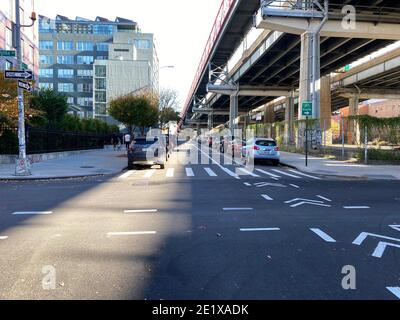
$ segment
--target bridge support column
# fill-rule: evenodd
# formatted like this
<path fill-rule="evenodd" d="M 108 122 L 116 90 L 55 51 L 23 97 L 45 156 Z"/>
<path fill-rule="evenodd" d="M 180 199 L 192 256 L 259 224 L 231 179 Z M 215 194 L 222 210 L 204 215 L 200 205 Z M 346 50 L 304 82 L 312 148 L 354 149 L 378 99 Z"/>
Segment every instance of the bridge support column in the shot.
<path fill-rule="evenodd" d="M 237 125 L 236 125 L 235 121 L 238 116 L 238 96 L 237 94 L 234 94 L 230 95 L 230 113 L 229 124 L 229 128 L 232 132 L 232 134 L 234 134 L 234 130 L 237 129 Z"/>
<path fill-rule="evenodd" d="M 294 100 L 293 93 L 291 96 L 286 98 L 285 109 L 285 145 L 289 145 L 293 144 L 294 135 Z"/>
<path fill-rule="evenodd" d="M 272 139 L 275 135 L 275 132 L 273 132 L 273 128 L 272 125 L 275 121 L 275 117 L 274 108 L 273 106 L 268 106 L 265 108 L 264 115 L 264 127 L 265 125 L 264 135 L 267 137 L 272 137 Z"/>
<path fill-rule="evenodd" d="M 332 114 L 331 85 L 331 80 L 330 75 L 321 77 L 320 81 L 321 85 L 320 94 L 320 107 L 321 113 L 320 120 L 321 118 L 320 124 L 321 128 L 324 132 L 323 139 L 326 144 L 331 144 L 332 142 L 331 121 Z"/>
<path fill-rule="evenodd" d="M 208 116 L 208 129 L 211 130 L 212 130 L 214 126 L 213 119 L 213 113 L 209 113 Z"/>
<path fill-rule="evenodd" d="M 360 144 L 360 129 L 356 120 L 348 120 L 348 143 L 353 144 Z M 355 95 L 349 99 L 349 116 L 354 116 L 359 114 L 359 95 Z"/>

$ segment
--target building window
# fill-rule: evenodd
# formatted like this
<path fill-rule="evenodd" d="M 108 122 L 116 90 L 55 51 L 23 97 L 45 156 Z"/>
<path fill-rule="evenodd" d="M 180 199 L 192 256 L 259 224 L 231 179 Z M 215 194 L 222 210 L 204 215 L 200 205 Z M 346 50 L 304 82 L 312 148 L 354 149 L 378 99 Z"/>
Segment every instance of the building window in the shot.
<path fill-rule="evenodd" d="M 39 60 L 40 64 L 53 64 L 53 56 L 49 55 L 40 55 Z"/>
<path fill-rule="evenodd" d="M 71 55 L 62 55 L 57 57 L 57 63 L 60 64 L 74 64 L 74 57 Z"/>
<path fill-rule="evenodd" d="M 54 47 L 53 42 L 54 41 L 39 41 L 39 49 L 42 50 L 53 50 Z"/>
<path fill-rule="evenodd" d="M 77 56 L 77 63 L 80 64 L 93 64 L 94 60 L 93 56 Z"/>
<path fill-rule="evenodd" d="M 74 103 L 74 97 L 68 97 L 67 99 L 67 103 L 71 105 L 75 104 Z"/>
<path fill-rule="evenodd" d="M 103 51 L 108 52 L 109 44 L 107 43 L 98 43 L 97 46 L 97 51 Z"/>
<path fill-rule="evenodd" d="M 93 28 L 94 35 L 95 34 L 110 35 L 114 33 L 114 26 L 110 25 L 107 25 L 95 24 Z"/>
<path fill-rule="evenodd" d="M 58 83 L 58 92 L 74 92 L 74 84 L 72 83 Z"/>
<path fill-rule="evenodd" d="M 42 89 L 53 89 L 53 83 L 46 83 L 42 82 L 40 83 L 39 84 L 39 88 Z"/>
<path fill-rule="evenodd" d="M 97 78 L 96 80 L 95 78 L 95 89 L 98 90 L 106 90 L 106 79 L 101 78 Z"/>
<path fill-rule="evenodd" d="M 79 51 L 93 51 L 93 43 L 91 42 L 85 42 L 81 41 L 76 43 L 76 50 Z"/>
<path fill-rule="evenodd" d="M 95 91 L 95 101 L 98 102 L 104 102 L 105 104 L 106 100 L 106 92 L 104 91 Z"/>
<path fill-rule="evenodd" d="M 107 113 L 106 103 L 96 103 L 95 106 L 95 114 L 98 115 L 106 115 Z"/>
<path fill-rule="evenodd" d="M 79 97 L 77 100 L 77 104 L 81 106 L 89 107 L 93 105 L 93 98 L 87 97 Z"/>
<path fill-rule="evenodd" d="M 74 50 L 74 45 L 72 41 L 58 41 L 57 44 L 57 49 L 60 50 L 69 51 Z"/>
<path fill-rule="evenodd" d="M 50 33 L 54 32 L 55 28 L 55 22 L 49 19 L 45 18 L 43 19 L 39 19 L 39 33 Z"/>
<path fill-rule="evenodd" d="M 89 93 L 93 91 L 93 84 L 91 83 L 79 83 L 78 86 L 78 92 L 80 92 Z"/>
<path fill-rule="evenodd" d="M 106 66 L 95 66 L 95 73 L 96 77 L 106 77 Z"/>
<path fill-rule="evenodd" d="M 139 49 L 149 49 L 151 48 L 151 44 L 150 40 L 144 39 L 135 39 L 135 46 Z"/>
<path fill-rule="evenodd" d="M 53 69 L 40 69 L 39 72 L 39 77 L 46 78 L 53 78 Z"/>
<path fill-rule="evenodd" d="M 81 78 L 92 78 L 93 76 L 93 70 L 88 70 L 85 69 L 81 70 L 77 70 L 77 76 Z"/>
<path fill-rule="evenodd" d="M 58 69 L 58 78 L 73 78 L 74 76 L 74 70 L 72 69 Z"/>
<path fill-rule="evenodd" d="M 127 49 L 114 49 L 114 52 L 128 52 L 131 50 Z"/>
<path fill-rule="evenodd" d="M 108 57 L 106 56 L 98 56 L 97 55 L 96 60 L 108 60 Z"/>

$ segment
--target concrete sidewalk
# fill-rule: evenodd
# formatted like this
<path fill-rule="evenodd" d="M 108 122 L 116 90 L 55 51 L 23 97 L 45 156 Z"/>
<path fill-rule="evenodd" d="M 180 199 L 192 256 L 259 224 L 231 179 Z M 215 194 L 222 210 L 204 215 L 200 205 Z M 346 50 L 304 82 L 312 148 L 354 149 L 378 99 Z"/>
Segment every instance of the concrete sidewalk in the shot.
<path fill-rule="evenodd" d="M 123 151 L 97 150 L 92 150 L 62 158 L 32 164 L 31 167 L 32 175 L 28 177 L 18 177 L 13 175 L 15 171 L 15 164 L 0 164 L 0 180 L 25 180 L 46 179 L 69 178 L 89 176 L 117 174 L 127 167 L 127 158 L 122 156 L 127 152 Z"/>
<path fill-rule="evenodd" d="M 308 167 L 305 166 L 305 155 L 285 152 L 281 152 L 281 163 L 295 168 L 304 172 L 324 175 L 359 178 L 372 179 L 400 179 L 400 166 L 392 165 L 367 165 L 352 163 L 344 161 L 331 160 L 317 157 L 309 157 Z"/>

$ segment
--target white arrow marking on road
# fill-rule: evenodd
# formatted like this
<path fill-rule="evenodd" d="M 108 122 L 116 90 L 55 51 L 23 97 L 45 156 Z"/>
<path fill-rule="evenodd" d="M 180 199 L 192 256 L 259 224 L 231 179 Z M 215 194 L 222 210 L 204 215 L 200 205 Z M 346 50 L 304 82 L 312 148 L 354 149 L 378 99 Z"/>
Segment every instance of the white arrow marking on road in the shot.
<path fill-rule="evenodd" d="M 307 204 L 317 206 L 327 207 L 331 207 L 331 205 L 322 204 L 314 202 L 303 201 L 305 202 L 301 202 L 296 204 L 291 205 L 292 209 L 293 208 L 303 205 Z"/>
<path fill-rule="evenodd" d="M 332 202 L 332 200 L 327 198 L 320 195 L 317 195 L 317 197 L 323 200 L 330 202 Z"/>
<path fill-rule="evenodd" d="M 262 194 L 261 196 L 268 201 L 274 201 L 272 200 L 274 199 L 269 196 L 265 194 Z"/>
<path fill-rule="evenodd" d="M 51 211 L 31 211 L 29 212 L 17 212 L 11 213 L 14 215 L 49 215 L 54 213 Z"/>
<path fill-rule="evenodd" d="M 301 198 L 298 198 L 284 202 L 287 204 L 288 204 L 299 201 L 305 201 L 319 203 L 324 203 L 321 201 L 317 200 L 313 200 Z"/>
<path fill-rule="evenodd" d="M 362 232 L 353 242 L 354 245 L 361 245 L 368 236 L 380 238 L 388 240 L 396 241 L 400 242 L 400 239 L 395 238 L 391 237 L 384 236 L 376 234 L 364 232 Z"/>
<path fill-rule="evenodd" d="M 243 228 L 239 230 L 242 232 L 253 232 L 270 231 L 280 231 L 280 228 Z"/>
<path fill-rule="evenodd" d="M 158 212 L 158 210 L 156 209 L 145 209 L 143 210 L 124 210 L 124 213 L 145 213 Z"/>
<path fill-rule="evenodd" d="M 8 236 L 0 236 L 0 240 L 4 240 L 8 239 Z"/>
<path fill-rule="evenodd" d="M 400 248 L 400 243 L 399 245 L 391 243 L 385 242 L 379 242 L 379 243 L 374 252 L 372 255 L 373 256 L 379 258 L 381 258 L 382 257 L 387 246 L 395 247 Z"/>
<path fill-rule="evenodd" d="M 316 234 L 320 237 L 327 242 L 334 243 L 337 241 L 331 237 L 320 229 L 316 228 L 311 228 L 310 230 Z"/>
<path fill-rule="evenodd" d="M 107 233 L 107 236 L 111 237 L 112 236 L 121 236 L 138 235 L 153 235 L 157 233 L 156 231 L 141 231 L 139 232 L 111 232 Z"/>
<path fill-rule="evenodd" d="M 282 184 L 271 183 L 265 182 L 260 182 L 262 183 L 257 183 L 255 184 L 258 188 L 263 187 L 269 186 L 276 187 L 286 188 L 286 186 Z"/>
<path fill-rule="evenodd" d="M 395 230 L 400 231 L 400 225 L 389 225 L 389 227 Z"/>
<path fill-rule="evenodd" d="M 387 287 L 388 290 L 392 293 L 399 299 L 400 299 L 400 287 Z"/>

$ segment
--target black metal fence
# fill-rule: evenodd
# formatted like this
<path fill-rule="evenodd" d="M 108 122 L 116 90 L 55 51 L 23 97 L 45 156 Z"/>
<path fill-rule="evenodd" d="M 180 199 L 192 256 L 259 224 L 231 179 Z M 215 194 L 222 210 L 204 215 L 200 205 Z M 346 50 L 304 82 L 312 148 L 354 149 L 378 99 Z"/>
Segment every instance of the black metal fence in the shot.
<path fill-rule="evenodd" d="M 83 150 L 96 149 L 100 149 L 104 148 L 104 145 L 110 143 L 111 139 L 117 137 L 117 135 L 107 134 L 84 133 L 80 132 L 71 132 L 56 130 L 40 129 L 27 126 L 26 129 L 26 135 L 27 153 L 32 154 Z M 18 128 L 2 125 L 4 126 L 0 126 L 0 154 L 18 154 Z"/>

